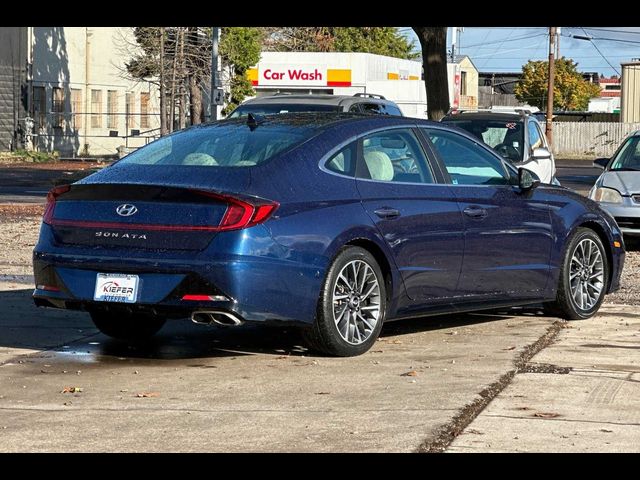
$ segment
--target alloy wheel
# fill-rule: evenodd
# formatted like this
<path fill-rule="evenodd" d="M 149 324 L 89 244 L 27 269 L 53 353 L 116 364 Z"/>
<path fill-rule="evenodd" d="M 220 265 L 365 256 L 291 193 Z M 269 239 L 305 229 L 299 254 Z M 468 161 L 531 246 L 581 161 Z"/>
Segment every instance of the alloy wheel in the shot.
<path fill-rule="evenodd" d="M 571 258 L 569 278 L 571 295 L 576 305 L 582 310 L 587 311 L 593 308 L 598 302 L 603 293 L 604 283 L 604 266 L 602 252 L 596 243 L 591 238 L 585 238 L 576 245 Z"/>
<path fill-rule="evenodd" d="M 338 275 L 334 285 L 332 298 L 333 312 L 333 318 L 340 336 L 347 342 L 353 345 L 359 345 L 366 341 L 371 335 L 381 317 L 380 304 L 380 287 L 379 280 L 374 271 L 368 263 L 362 260 L 353 260 L 345 265 Z"/>

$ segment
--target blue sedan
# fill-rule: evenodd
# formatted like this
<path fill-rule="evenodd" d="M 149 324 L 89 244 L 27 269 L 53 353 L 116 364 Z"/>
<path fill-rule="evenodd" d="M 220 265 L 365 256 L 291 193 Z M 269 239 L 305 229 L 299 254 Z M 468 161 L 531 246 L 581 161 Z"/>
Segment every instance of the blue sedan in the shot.
<path fill-rule="evenodd" d="M 567 319 L 584 319 L 596 314 L 607 292 L 617 290 L 625 256 L 621 233 L 615 221 L 594 202 L 559 186 L 541 185 L 529 170 L 518 170 L 472 136 L 443 124 L 409 118 L 333 113 L 250 116 L 201 125 L 165 136 L 77 183 L 50 191 L 38 242 L 34 251 L 35 303 L 40 306 L 86 310 L 103 334 L 134 341 L 155 334 L 169 318 L 190 318 L 197 323 L 231 325 L 253 322 L 299 325 L 311 347 L 326 354 L 344 356 L 360 355 L 373 345 L 385 320 L 539 303 Z"/>

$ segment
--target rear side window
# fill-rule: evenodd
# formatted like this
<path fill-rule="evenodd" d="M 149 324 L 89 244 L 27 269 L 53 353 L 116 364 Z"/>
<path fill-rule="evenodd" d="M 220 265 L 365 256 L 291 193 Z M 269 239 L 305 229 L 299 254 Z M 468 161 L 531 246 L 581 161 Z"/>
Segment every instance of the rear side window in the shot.
<path fill-rule="evenodd" d="M 332 156 L 325 165 L 327 169 L 333 172 L 346 175 L 353 176 L 355 173 L 356 156 L 355 151 L 355 141 Z"/>
<path fill-rule="evenodd" d="M 363 167 L 361 172 L 359 171 L 358 177 L 380 181 L 403 183 L 435 183 L 424 154 L 415 135 L 410 130 L 400 129 L 395 129 L 376 133 L 363 138 L 362 143 Z"/>
<path fill-rule="evenodd" d="M 403 116 L 403 115 L 400 109 L 394 105 L 388 104 L 385 105 L 386 111 L 386 113 L 390 115 Z"/>
<path fill-rule="evenodd" d="M 122 159 L 119 163 L 126 164 L 197 166 L 218 167 L 236 167 L 255 166 L 268 160 L 283 151 L 303 141 L 312 135 L 314 130 L 309 128 L 278 124 L 264 124 L 252 129 L 247 124 L 230 124 L 195 128 L 183 131 L 164 137 L 141 148 Z"/>

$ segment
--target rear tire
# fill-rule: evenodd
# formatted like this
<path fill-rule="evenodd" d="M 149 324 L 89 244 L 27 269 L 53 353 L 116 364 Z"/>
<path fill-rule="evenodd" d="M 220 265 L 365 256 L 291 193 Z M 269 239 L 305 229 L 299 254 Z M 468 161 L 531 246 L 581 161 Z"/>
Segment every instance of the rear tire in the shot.
<path fill-rule="evenodd" d="M 339 252 L 330 267 L 320 294 L 315 321 L 311 327 L 302 331 L 302 335 L 310 348 L 329 355 L 346 357 L 359 355 L 370 349 L 379 335 L 384 321 L 386 309 L 386 292 L 384 275 L 372 254 L 363 248 L 348 245 Z"/>
<path fill-rule="evenodd" d="M 121 340 L 136 341 L 147 339 L 153 336 L 163 327 L 166 322 L 166 318 L 142 314 L 137 314 L 123 315 L 111 312 L 91 312 L 90 315 L 96 327 L 104 334 L 110 337 Z"/>
<path fill-rule="evenodd" d="M 568 320 L 586 319 L 592 317 L 598 310 L 605 297 L 609 281 L 609 265 L 606 251 L 599 237 L 593 230 L 586 228 L 578 228 L 569 241 L 560 271 L 559 283 L 555 302 L 545 303 L 545 310 Z"/>

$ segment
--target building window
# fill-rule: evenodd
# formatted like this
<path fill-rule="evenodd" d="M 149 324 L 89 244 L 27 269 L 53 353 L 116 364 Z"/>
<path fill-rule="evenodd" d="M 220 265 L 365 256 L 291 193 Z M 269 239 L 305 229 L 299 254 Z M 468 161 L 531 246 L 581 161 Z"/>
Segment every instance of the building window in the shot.
<path fill-rule="evenodd" d="M 135 92 L 126 92 L 126 106 L 127 128 L 134 128 L 135 102 Z"/>
<path fill-rule="evenodd" d="M 35 129 L 38 130 L 46 127 L 46 92 L 45 87 L 35 86 L 33 88 L 33 102 L 32 106 L 33 110 L 32 114 L 35 124 Z"/>
<path fill-rule="evenodd" d="M 621 85 L 617 85 L 613 84 L 615 85 L 605 85 L 605 90 L 610 91 L 620 91 L 621 89 Z"/>
<path fill-rule="evenodd" d="M 82 89 L 71 89 L 71 106 L 73 114 L 72 119 L 72 127 L 75 131 L 82 127 Z"/>
<path fill-rule="evenodd" d="M 107 128 L 112 129 L 117 129 L 118 125 L 117 116 L 117 91 L 111 90 L 107 90 Z"/>
<path fill-rule="evenodd" d="M 64 89 L 57 87 L 53 87 L 52 92 L 52 111 L 53 115 L 52 120 L 52 126 L 55 128 L 60 128 L 64 127 Z"/>
<path fill-rule="evenodd" d="M 102 128 L 102 90 L 95 90 L 91 89 L 91 128 Z"/>
<path fill-rule="evenodd" d="M 461 70 L 460 95 L 467 95 L 467 73 L 466 71 L 462 71 Z"/>
<path fill-rule="evenodd" d="M 141 128 L 149 128 L 150 123 L 148 115 L 149 113 L 149 106 L 150 94 L 147 92 L 140 92 L 140 124 Z"/>

